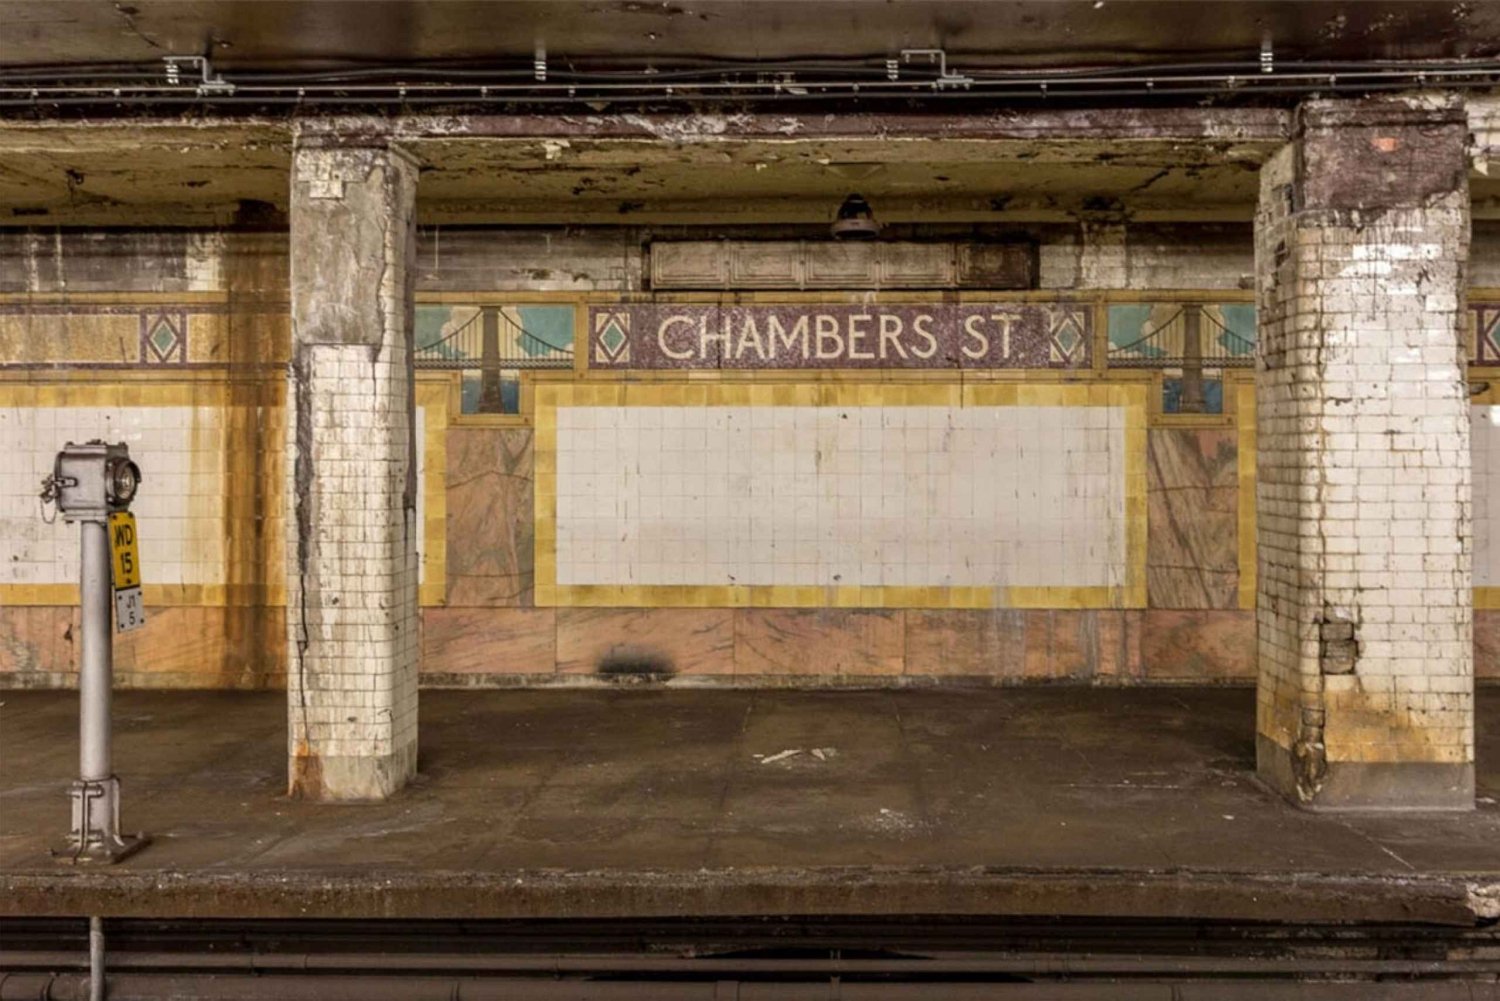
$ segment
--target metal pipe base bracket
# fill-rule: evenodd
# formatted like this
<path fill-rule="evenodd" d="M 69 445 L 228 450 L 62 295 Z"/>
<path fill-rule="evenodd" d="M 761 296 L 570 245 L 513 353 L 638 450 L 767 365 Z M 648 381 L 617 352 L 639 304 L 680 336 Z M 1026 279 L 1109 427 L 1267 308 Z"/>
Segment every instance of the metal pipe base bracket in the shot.
<path fill-rule="evenodd" d="M 145 834 L 125 835 L 119 834 L 119 781 L 117 776 L 102 780 L 78 780 L 71 783 L 70 794 L 72 802 L 72 827 L 65 846 L 50 853 L 57 861 L 73 864 L 99 863 L 111 864 L 122 860 L 149 844 L 150 840 Z"/>

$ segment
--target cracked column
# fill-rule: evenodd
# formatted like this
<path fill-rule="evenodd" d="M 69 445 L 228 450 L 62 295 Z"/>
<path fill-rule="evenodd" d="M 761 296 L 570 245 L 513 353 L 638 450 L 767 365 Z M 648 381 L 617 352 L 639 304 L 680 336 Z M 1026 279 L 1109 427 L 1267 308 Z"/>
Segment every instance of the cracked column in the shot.
<path fill-rule="evenodd" d="M 301 138 L 293 155 L 290 226 L 292 360 L 288 375 L 288 621 L 289 785 L 293 796 L 331 800 L 381 799 L 395 793 L 415 772 L 417 743 L 418 581 L 410 259 L 413 255 L 416 166 L 406 154 L 383 143 Z"/>
<path fill-rule="evenodd" d="M 1299 108 L 1294 139 L 1262 171 L 1256 234 L 1258 324 L 1257 402 L 1258 688 L 1257 756 L 1259 776 L 1291 799 L 1309 807 L 1332 809 L 1470 809 L 1474 803 L 1469 409 L 1462 330 L 1470 226 L 1463 108 L 1443 99 L 1386 99 L 1356 102 L 1312 101 Z"/>

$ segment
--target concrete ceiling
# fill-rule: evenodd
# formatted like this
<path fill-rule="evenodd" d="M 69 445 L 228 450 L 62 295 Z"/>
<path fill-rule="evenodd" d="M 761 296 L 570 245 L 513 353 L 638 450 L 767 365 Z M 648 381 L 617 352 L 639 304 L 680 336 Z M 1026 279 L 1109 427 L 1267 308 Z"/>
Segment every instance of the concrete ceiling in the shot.
<path fill-rule="evenodd" d="M 1278 143 L 1269 140 L 1186 143 L 1166 139 L 1129 142 L 879 138 L 737 139 L 674 142 L 610 139 L 426 138 L 404 144 L 422 161 L 419 211 L 430 222 L 579 223 L 827 222 L 849 192 L 862 192 L 885 221 L 1046 221 L 1093 209 L 1122 208 L 1146 219 L 1246 219 L 1255 200 L 1258 166 Z M 0 225 L 209 225 L 227 221 L 244 199 L 286 208 L 290 142 L 286 129 L 273 124 L 184 125 L 143 131 L 117 124 L 57 126 L 31 131 L 0 128 Z"/>
<path fill-rule="evenodd" d="M 421 193 L 424 215 L 447 222 L 473 217 L 566 223 L 571 215 L 625 222 L 631 215 L 683 223 L 751 221 L 827 222 L 846 195 L 857 190 L 871 200 L 879 217 L 891 221 L 1051 220 L 1094 206 L 1128 205 L 1133 212 L 1176 217 L 1248 218 L 1242 208 L 1253 203 L 1258 165 L 1268 150 L 1252 144 L 1181 147 L 1168 143 L 1139 143 L 1130 148 L 1102 142 L 888 141 L 837 140 L 741 141 L 673 145 L 572 140 L 569 144 L 435 140 L 417 148 L 426 165 Z"/>
<path fill-rule="evenodd" d="M 880 219 L 891 222 L 994 222 L 1059 221 L 1090 211 L 1122 211 L 1141 221 L 1248 220 L 1256 200 L 1259 166 L 1281 141 L 1272 137 L 1216 141 L 1074 139 L 1070 140 L 898 139 L 887 137 L 736 138 L 678 141 L 573 136 L 569 138 L 427 137 L 404 143 L 422 162 L 418 212 L 424 222 L 534 224 L 713 223 L 828 223 L 844 196 L 856 190 L 870 199 Z M 158 125 L 148 129 L 113 123 L 0 128 L 0 226 L 216 225 L 230 221 L 244 200 L 286 209 L 291 138 L 283 122 Z M 1471 177 L 1476 217 L 1500 216 L 1500 179 Z"/>
<path fill-rule="evenodd" d="M 1492 55 L 1500 50 L 1500 3 L 1471 1 L 1393 2 L 1386 0 L 1280 0 L 1276 2 L 1208 2 L 1204 0 L 933 0 L 809 2 L 802 0 L 512 0 L 501 2 L 402 0 L 0 0 L 0 66 L 155 61 L 166 55 L 211 55 L 223 68 L 304 68 L 329 65 L 530 58 L 539 42 L 559 68 L 569 63 L 659 63 L 699 59 L 882 58 L 905 48 L 944 47 L 960 68 L 1129 63 L 1195 60 L 1255 60 L 1267 36 L 1281 59 L 1400 60 Z"/>

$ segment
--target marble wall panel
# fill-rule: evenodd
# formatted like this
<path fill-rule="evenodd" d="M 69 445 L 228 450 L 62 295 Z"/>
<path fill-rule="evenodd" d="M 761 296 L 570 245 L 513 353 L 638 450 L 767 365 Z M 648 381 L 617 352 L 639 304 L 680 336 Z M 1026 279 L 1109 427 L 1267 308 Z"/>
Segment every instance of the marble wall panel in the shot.
<path fill-rule="evenodd" d="M 284 686 L 288 651 L 286 640 L 286 611 L 284 606 L 268 606 L 256 603 L 230 605 L 212 610 L 219 614 L 209 622 L 220 630 L 225 638 L 223 659 L 220 664 L 220 677 L 224 687 L 251 688 L 278 688 Z"/>
<path fill-rule="evenodd" d="M 1128 679 L 1140 676 L 1139 612 L 1116 610 L 907 610 L 906 674 L 1039 679 Z"/>
<path fill-rule="evenodd" d="M 593 674 L 605 679 L 637 676 L 668 677 L 679 675 L 729 675 L 734 671 L 734 609 L 659 609 L 557 608 L 557 670 L 564 674 Z"/>
<path fill-rule="evenodd" d="M 1091 620 L 1084 612 L 1073 610 L 1041 610 L 1028 618 L 1023 670 L 1025 677 L 1043 679 L 1091 676 L 1089 631 Z"/>
<path fill-rule="evenodd" d="M 76 608 L 63 606 L 0 606 L 0 675 L 9 675 L 8 682 L 19 683 L 19 675 L 68 674 L 76 673 L 78 650 L 78 612 Z"/>
<path fill-rule="evenodd" d="M 735 616 L 735 675 L 877 676 L 901 674 L 903 669 L 905 616 L 911 613 L 893 610 L 805 609 L 738 609 Z"/>
<path fill-rule="evenodd" d="M 1252 610 L 1152 610 L 1143 613 L 1141 644 L 1142 674 L 1148 680 L 1196 681 L 1254 680 L 1256 676 L 1256 613 Z"/>
<path fill-rule="evenodd" d="M 423 674 L 505 675 L 529 676 L 554 674 L 556 668 L 557 638 L 554 609 L 518 608 L 450 608 L 424 609 L 421 670 Z"/>
<path fill-rule="evenodd" d="M 1006 609 L 982 610 L 914 610 L 907 611 L 906 650 L 906 673 L 916 675 L 1020 677 L 1024 669 L 1027 611 Z"/>
<path fill-rule="evenodd" d="M 1138 651 L 1130 645 L 1137 641 L 1138 632 L 1127 627 L 1127 622 L 1135 613 L 1113 610 L 1060 610 L 1029 610 L 1025 622 L 1025 641 L 1022 677 L 1029 679 L 1091 680 L 1097 677 L 1134 677 L 1139 674 Z"/>
<path fill-rule="evenodd" d="M 274 688 L 283 683 L 284 618 L 278 613 L 235 622 L 236 631 L 247 643 L 230 647 L 230 620 L 239 610 L 219 606 L 148 606 L 146 624 L 138 630 L 117 634 L 114 639 L 114 665 L 117 681 L 128 687 Z M 254 637 L 243 632 L 247 624 L 255 629 Z"/>
<path fill-rule="evenodd" d="M 1234 609 L 1238 603 L 1237 528 L 1238 496 L 1236 432 L 1227 429 L 1158 428 L 1148 432 L 1148 542 L 1147 569 L 1148 603 L 1151 608 L 1190 609 Z"/>
<path fill-rule="evenodd" d="M 114 682 L 121 688 L 166 687 L 247 689 L 279 688 L 285 684 L 285 625 L 283 609 L 254 606 L 152 606 L 148 606 L 145 626 L 113 637 Z M 0 611 L 0 686 L 25 686 L 28 682 L 49 683 L 76 675 L 79 632 L 78 609 L 65 606 L 11 606 Z"/>
<path fill-rule="evenodd" d="M 452 607 L 516 607 L 532 605 L 534 541 L 533 528 L 533 452 L 530 428 L 455 428 L 448 431 L 447 553 L 448 605 Z"/>
<path fill-rule="evenodd" d="M 1141 642 L 1143 612 L 1139 610 L 1100 610 L 1097 614 L 1098 648 L 1099 652 L 1095 673 L 1096 678 L 1106 681 L 1127 681 L 1139 679 L 1142 673 Z"/>

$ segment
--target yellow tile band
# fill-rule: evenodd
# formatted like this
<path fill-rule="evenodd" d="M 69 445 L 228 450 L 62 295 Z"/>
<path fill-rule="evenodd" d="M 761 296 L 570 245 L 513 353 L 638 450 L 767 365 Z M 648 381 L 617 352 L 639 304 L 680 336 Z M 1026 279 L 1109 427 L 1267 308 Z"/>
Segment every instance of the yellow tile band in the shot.
<path fill-rule="evenodd" d="M 1257 435 L 1254 384 L 1247 380 L 1234 383 L 1235 409 L 1237 425 L 1237 467 L 1238 501 L 1237 522 L 1238 580 L 1238 607 L 1247 611 L 1257 607 L 1257 542 L 1256 493 Z"/>
<path fill-rule="evenodd" d="M 417 376 L 415 386 L 415 404 L 424 413 L 424 458 L 423 483 L 424 523 L 421 527 L 424 545 L 423 559 L 425 564 L 419 588 L 419 605 L 438 606 L 446 602 L 447 554 L 447 431 L 451 421 L 452 384 L 460 379 L 459 373 L 424 373 Z"/>

